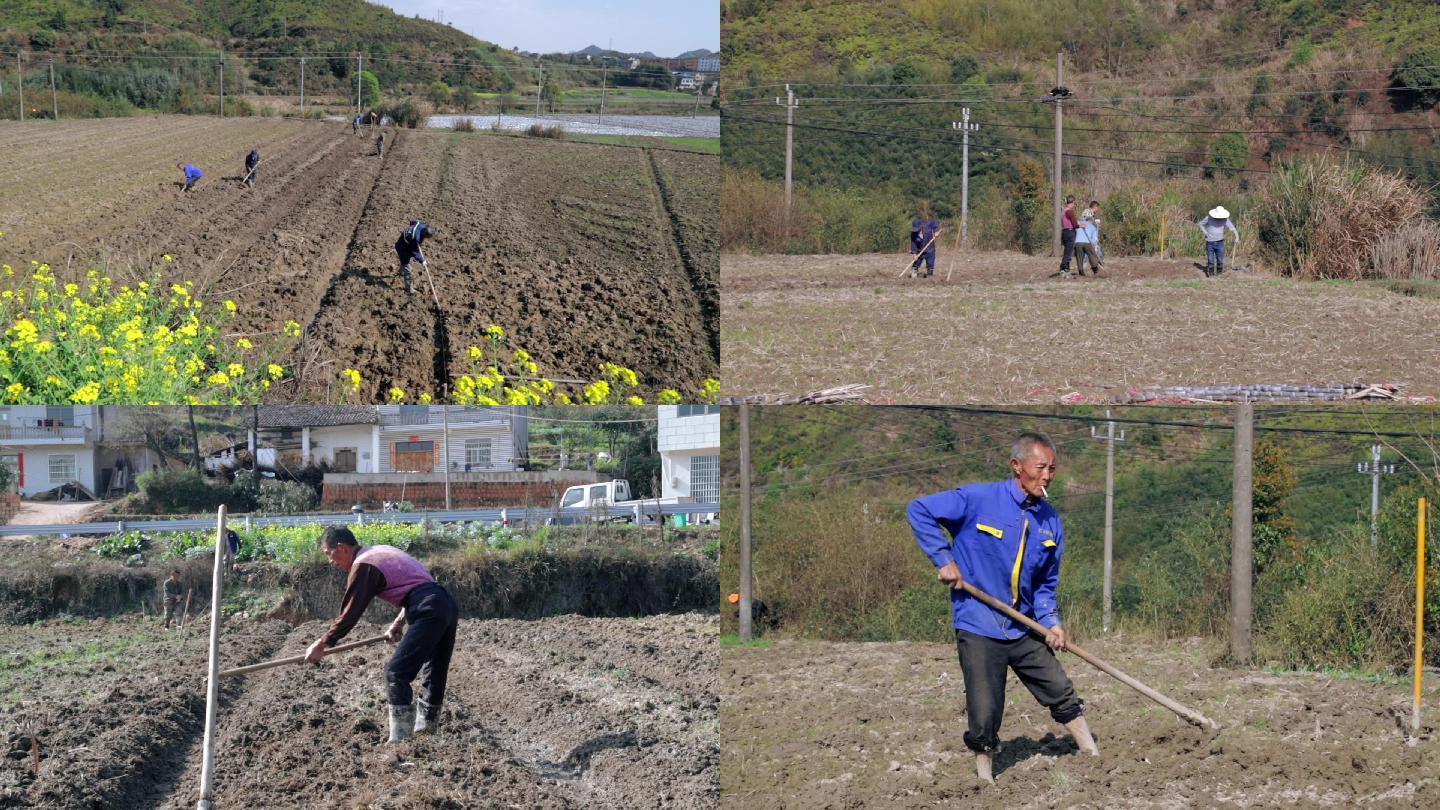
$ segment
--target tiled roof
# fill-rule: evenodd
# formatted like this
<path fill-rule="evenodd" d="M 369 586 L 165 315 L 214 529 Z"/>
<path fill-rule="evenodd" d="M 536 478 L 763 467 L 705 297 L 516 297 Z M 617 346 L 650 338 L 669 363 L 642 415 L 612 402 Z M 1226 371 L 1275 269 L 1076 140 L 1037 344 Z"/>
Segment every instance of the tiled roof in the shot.
<path fill-rule="evenodd" d="M 259 423 L 261 428 L 289 428 L 320 427 L 359 424 L 377 424 L 378 414 L 375 406 L 319 406 L 287 405 L 285 406 L 260 406 L 259 411 Z"/>

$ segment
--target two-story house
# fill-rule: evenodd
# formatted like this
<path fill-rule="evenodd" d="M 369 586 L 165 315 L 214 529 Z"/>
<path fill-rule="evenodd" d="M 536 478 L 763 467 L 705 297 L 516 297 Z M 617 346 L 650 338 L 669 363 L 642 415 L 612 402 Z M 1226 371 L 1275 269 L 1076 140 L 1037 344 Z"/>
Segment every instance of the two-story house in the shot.
<path fill-rule="evenodd" d="M 135 476 L 161 465 L 161 459 L 124 428 L 123 409 L 112 406 L 64 406 L 17 405 L 0 407 L 0 461 L 14 473 L 13 487 L 24 498 L 70 483 L 77 483 L 97 497 L 103 497 L 114 488 L 121 492 L 132 487 Z"/>
<path fill-rule="evenodd" d="M 720 405 L 660 405 L 658 409 L 658 447 L 661 457 L 661 498 L 677 498 L 680 502 L 709 503 L 719 502 L 720 484 Z"/>

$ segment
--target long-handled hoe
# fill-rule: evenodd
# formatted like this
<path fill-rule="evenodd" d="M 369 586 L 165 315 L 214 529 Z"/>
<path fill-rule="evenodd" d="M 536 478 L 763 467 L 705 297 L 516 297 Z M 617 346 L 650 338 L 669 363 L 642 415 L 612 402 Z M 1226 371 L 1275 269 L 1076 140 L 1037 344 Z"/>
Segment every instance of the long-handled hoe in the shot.
<path fill-rule="evenodd" d="M 306 662 L 303 654 L 286 658 L 273 660 L 221 671 L 218 675 L 225 677 L 239 675 L 287 665 L 298 664 Z M 327 655 L 351 650 L 385 641 L 387 636 L 381 635 L 329 648 Z"/>
<path fill-rule="evenodd" d="M 1219 729 L 1219 724 L 1194 710 L 1169 698 L 1085 650 L 1075 643 L 1067 641 L 1064 648 L 1130 687 L 1189 722 L 1202 728 Z M 1023 624 L 1043 637 L 1049 632 L 1044 626 L 1014 609 L 1009 605 L 982 591 L 966 580 L 962 585 L 964 590 L 996 610 L 1000 611 L 1012 619 Z"/>
<path fill-rule="evenodd" d="M 923 259 L 925 252 L 944 229 L 936 231 L 920 250 L 915 254 L 902 272 L 898 277 L 902 277 L 913 269 L 918 277 L 918 265 Z"/>

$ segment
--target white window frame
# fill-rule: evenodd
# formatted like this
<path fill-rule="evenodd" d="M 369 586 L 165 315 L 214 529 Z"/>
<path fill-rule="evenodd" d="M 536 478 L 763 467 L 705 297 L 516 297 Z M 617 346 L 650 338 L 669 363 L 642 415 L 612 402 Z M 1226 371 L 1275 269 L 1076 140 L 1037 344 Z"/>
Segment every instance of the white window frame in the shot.
<path fill-rule="evenodd" d="M 47 465 L 48 481 L 52 486 L 59 485 L 73 481 L 78 481 L 78 461 L 77 454 L 48 454 L 47 459 Z M 69 459 L 70 477 L 56 478 L 56 462 L 63 459 Z"/>
<path fill-rule="evenodd" d="M 689 496 L 695 503 L 706 502 L 718 502 L 720 485 L 719 454 L 692 456 L 690 464 Z M 698 491 L 701 487 L 705 488 L 703 496 Z"/>
<path fill-rule="evenodd" d="M 493 440 L 487 437 L 482 438 L 465 438 L 464 443 L 464 463 L 473 469 L 488 468 L 492 466 Z M 483 453 L 479 452 L 483 449 Z"/>

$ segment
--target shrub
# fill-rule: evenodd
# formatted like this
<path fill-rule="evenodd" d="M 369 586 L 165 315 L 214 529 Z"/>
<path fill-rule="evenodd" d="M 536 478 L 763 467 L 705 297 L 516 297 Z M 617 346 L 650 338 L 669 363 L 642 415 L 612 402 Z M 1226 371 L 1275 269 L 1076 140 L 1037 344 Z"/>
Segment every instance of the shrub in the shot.
<path fill-rule="evenodd" d="M 396 125 L 412 129 L 423 126 L 425 121 L 432 112 L 429 106 L 423 101 L 408 98 L 382 112 L 390 117 Z"/>
<path fill-rule="evenodd" d="M 141 475 L 136 480 L 138 486 L 150 504 L 163 513 L 191 514 L 211 511 L 224 503 L 233 511 L 248 511 L 254 508 L 254 497 L 245 485 L 217 485 L 209 483 L 197 470 L 155 470 Z"/>
<path fill-rule="evenodd" d="M 563 126 L 546 126 L 542 124 L 536 123 L 530 126 L 526 131 L 528 135 L 535 137 L 540 137 L 556 139 L 564 139 L 568 136 Z"/>
<path fill-rule="evenodd" d="M 309 511 L 315 507 L 317 500 L 314 492 L 308 485 L 294 481 L 285 481 L 265 480 L 260 483 L 257 506 L 260 511 L 276 514 L 291 514 Z"/>
<path fill-rule="evenodd" d="M 94 548 L 95 552 L 101 556 L 114 559 L 122 559 L 141 552 L 150 545 L 150 537 L 139 532 L 127 532 L 119 534 L 112 535 L 100 541 Z"/>
<path fill-rule="evenodd" d="M 1397 67 L 1394 73 L 1394 83 L 1398 90 L 1397 95 L 1411 107 L 1431 107 L 1440 102 L 1440 47 L 1419 49 L 1407 55 Z"/>
<path fill-rule="evenodd" d="M 1405 225 L 1378 238 L 1372 247 L 1370 258 L 1369 274 L 1376 277 L 1398 279 L 1440 279 L 1440 224 L 1427 220 L 1419 220 Z"/>
<path fill-rule="evenodd" d="M 475 132 L 476 128 L 472 119 L 468 118 L 460 118 L 452 126 L 452 130 L 459 132 Z"/>
<path fill-rule="evenodd" d="M 1280 164 L 1260 199 L 1255 212 L 1261 248 L 1287 275 L 1311 278 L 1360 278 L 1371 273 L 1371 254 L 1381 239 L 1417 218 L 1425 208 L 1425 196 L 1397 174 L 1370 165 L 1348 161 L 1340 163 L 1325 155 Z"/>

